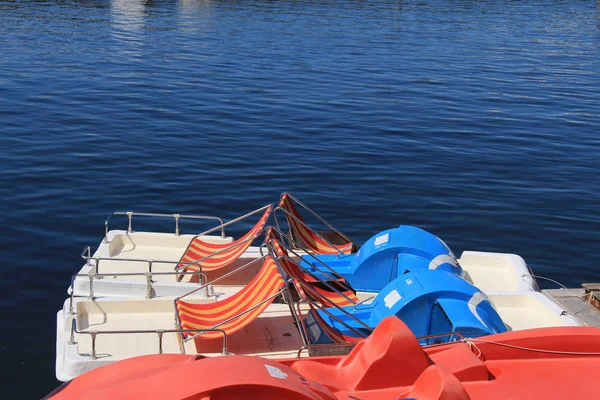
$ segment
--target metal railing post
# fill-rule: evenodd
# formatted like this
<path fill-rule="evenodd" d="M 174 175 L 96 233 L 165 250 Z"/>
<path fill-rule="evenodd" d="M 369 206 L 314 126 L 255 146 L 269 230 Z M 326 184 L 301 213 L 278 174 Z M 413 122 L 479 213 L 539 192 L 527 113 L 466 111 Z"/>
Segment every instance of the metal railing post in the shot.
<path fill-rule="evenodd" d="M 90 299 L 94 299 L 93 285 L 95 274 L 91 274 L 93 275 L 89 275 L 89 294 L 88 298 Z"/>
<path fill-rule="evenodd" d="M 152 273 L 146 273 L 146 299 L 150 299 L 153 297 L 152 294 Z"/>
<path fill-rule="evenodd" d="M 74 292 L 75 290 L 73 286 L 72 287 L 69 303 L 69 315 L 73 315 L 73 302 Z"/>
<path fill-rule="evenodd" d="M 69 315 L 73 315 L 73 300 L 75 289 L 76 274 L 71 278 L 71 291 L 69 301 Z"/>
<path fill-rule="evenodd" d="M 95 347 L 96 345 L 96 339 L 98 332 L 96 331 L 92 331 L 90 332 L 91 336 L 91 346 L 92 344 L 91 353 L 91 359 L 93 360 L 97 360 Z"/>
<path fill-rule="evenodd" d="M 133 212 L 127 212 L 128 220 L 128 233 L 131 233 L 132 231 L 132 222 Z"/>
<path fill-rule="evenodd" d="M 164 330 L 157 330 L 157 332 L 159 343 L 159 354 L 163 354 L 163 338 Z"/>
<path fill-rule="evenodd" d="M 223 336 L 223 344 L 222 355 L 228 355 L 227 346 L 227 336 L 225 332 L 223 331 L 222 330 Z"/>
<path fill-rule="evenodd" d="M 74 317 L 72 320 L 70 333 L 70 337 L 68 343 L 70 345 L 72 345 L 76 343 L 74 338 L 75 328 L 75 324 L 76 322 Z"/>
<path fill-rule="evenodd" d="M 176 228 L 175 231 L 176 236 L 180 236 L 179 223 L 180 214 L 174 214 Z"/>

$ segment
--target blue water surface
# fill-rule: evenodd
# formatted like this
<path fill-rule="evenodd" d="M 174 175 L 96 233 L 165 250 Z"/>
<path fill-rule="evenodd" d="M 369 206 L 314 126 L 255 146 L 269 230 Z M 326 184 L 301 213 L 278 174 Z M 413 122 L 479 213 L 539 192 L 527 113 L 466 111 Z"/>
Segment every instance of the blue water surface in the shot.
<path fill-rule="evenodd" d="M 291 191 L 359 243 L 379 231 L 402 224 L 418 225 L 443 238 L 459 255 L 464 249 L 520 253 L 537 273 L 576 287 L 584 281 L 600 281 L 600 137 L 600 1 L 510 0 L 248 1 L 170 0 L 0 1 L 0 223 L 2 227 L 0 298 L 0 392 L 3 398 L 38 398 L 58 384 L 54 377 L 55 316 L 64 301 L 70 276 L 81 268 L 80 249 L 100 243 L 107 213 L 117 210 L 219 215 L 229 219 L 275 200 L 282 191 Z"/>

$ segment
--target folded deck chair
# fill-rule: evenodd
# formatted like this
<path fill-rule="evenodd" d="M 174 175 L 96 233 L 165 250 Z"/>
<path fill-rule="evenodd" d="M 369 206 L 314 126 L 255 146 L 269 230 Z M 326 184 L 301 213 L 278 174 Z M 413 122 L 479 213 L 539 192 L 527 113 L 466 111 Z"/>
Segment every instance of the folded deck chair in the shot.
<path fill-rule="evenodd" d="M 236 260 L 246 251 L 253 241 L 253 239 L 261 233 L 272 210 L 272 206 L 269 206 L 254 227 L 243 236 L 235 241 L 228 243 L 208 243 L 196 237 L 191 241 L 180 262 L 191 263 L 196 264 L 178 264 L 176 270 L 199 271 L 211 271 L 222 268 L 230 264 Z"/>
<path fill-rule="evenodd" d="M 349 242 L 342 244 L 330 244 L 306 224 L 293 203 L 292 199 L 288 193 L 283 193 L 278 207 L 288 212 L 285 213 L 287 221 L 293 236 L 310 251 L 319 254 L 339 254 L 340 252 L 344 254 L 349 254 L 353 252 L 353 243 Z"/>
<path fill-rule="evenodd" d="M 285 282 L 272 256 L 266 256 L 260 270 L 251 282 L 240 291 L 233 295 L 215 303 L 195 304 L 176 299 L 176 310 L 181 329 L 190 329 L 197 330 L 218 328 L 228 334 L 234 333 L 244 328 L 257 318 L 285 288 Z M 204 339 L 222 338 L 222 334 L 218 332 L 206 332 L 196 337 Z M 197 332 L 184 333 L 184 337 L 196 336 Z"/>
<path fill-rule="evenodd" d="M 273 239 L 274 234 L 272 229 L 268 229 L 266 236 L 266 240 L 270 243 L 273 255 L 278 262 L 285 273 L 291 278 L 304 282 L 309 288 L 310 296 L 316 300 L 327 306 L 331 305 L 342 306 L 355 304 L 359 302 L 354 292 L 344 278 L 337 276 L 337 280 L 326 281 L 322 281 L 306 272 L 297 264 L 289 259 L 288 253 L 283 245 L 277 239 Z M 299 294 L 302 298 L 303 293 L 299 292 Z"/>

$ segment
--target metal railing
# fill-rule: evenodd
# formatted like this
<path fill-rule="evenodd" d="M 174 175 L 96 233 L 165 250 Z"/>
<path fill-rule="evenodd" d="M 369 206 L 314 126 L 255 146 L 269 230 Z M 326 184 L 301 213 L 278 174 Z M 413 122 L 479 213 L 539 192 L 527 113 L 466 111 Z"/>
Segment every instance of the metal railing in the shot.
<path fill-rule="evenodd" d="M 219 217 L 214 216 L 194 215 L 173 214 L 151 213 L 130 212 L 132 211 L 123 212 L 117 211 L 119 212 L 111 212 L 105 221 L 105 242 L 108 242 L 109 220 L 114 216 L 120 216 L 125 215 L 128 219 L 128 227 L 127 232 L 132 233 L 132 224 L 133 216 L 154 217 L 168 218 L 170 217 L 175 219 L 175 235 L 179 236 L 180 234 L 179 223 L 180 219 L 195 219 L 214 220 L 219 221 L 220 225 L 217 227 L 212 229 L 211 231 L 221 228 L 221 237 L 225 238 L 225 233 L 223 220 Z"/>
<path fill-rule="evenodd" d="M 309 256 L 328 271 L 327 272 L 313 264 L 312 267 L 331 281 L 331 282 L 336 281 L 336 284 L 347 290 L 354 290 L 346 282 L 344 278 L 340 275 L 332 268 L 314 255 L 309 252 L 297 242 L 277 228 L 272 228 L 277 234 L 289 241 L 294 245 L 290 247 L 285 247 L 281 241 L 278 243 L 289 253 L 300 259 L 304 259 L 304 257 Z M 325 286 L 343 297 L 348 301 L 356 306 L 358 305 L 355 301 L 349 298 L 327 281 L 320 278 L 297 262 L 288 256 L 282 254 L 278 254 L 270 240 L 268 243 L 271 253 L 278 262 L 282 257 L 293 264 L 301 271 Z M 298 248 L 307 254 L 302 255 L 297 252 L 293 247 Z"/>
<path fill-rule="evenodd" d="M 368 335 L 362 332 L 351 326 L 327 310 L 327 308 L 322 305 L 318 304 L 314 301 L 305 297 L 296 303 L 297 311 L 298 315 L 301 316 L 301 303 L 308 303 L 313 307 L 319 309 L 331 318 L 355 334 L 365 339 Z M 333 303 L 331 303 L 332 306 L 343 312 L 346 316 L 350 318 L 359 324 L 362 325 L 365 330 L 369 331 L 369 335 L 373 330 L 373 328 L 366 324 L 360 319 L 345 310 L 341 307 Z M 307 342 L 310 337 L 305 322 L 303 318 L 299 318 L 301 322 L 301 326 L 305 334 L 306 334 Z M 308 289 L 305 285 L 302 289 Z M 303 284 L 301 281 L 297 281 L 298 283 Z"/>
<path fill-rule="evenodd" d="M 319 344 L 311 344 L 302 346 L 298 351 L 296 358 L 301 358 L 301 354 L 306 350 L 315 349 L 333 349 L 341 347 L 348 347 L 352 348 L 356 346 L 358 342 L 346 343 L 341 343 Z M 417 338 L 418 341 L 430 339 L 440 337 L 450 336 L 451 337 L 456 336 L 458 340 L 451 341 L 443 343 L 439 343 L 428 345 L 422 346 L 428 348 L 445 345 L 456 343 L 460 341 L 465 341 L 463 335 L 458 332 L 449 332 L 449 333 L 430 335 L 422 336 Z"/>
<path fill-rule="evenodd" d="M 91 335 L 91 350 L 90 357 L 93 361 L 97 359 L 96 348 L 96 340 L 98 335 L 123 334 L 157 334 L 158 340 L 158 354 L 163 354 L 163 337 L 165 333 L 174 333 L 179 334 L 199 332 L 220 332 L 223 336 L 223 340 L 222 355 L 227 355 L 227 335 L 225 331 L 221 329 L 166 329 L 144 330 L 123 330 L 101 331 L 78 331 L 76 327 L 76 319 L 73 318 L 71 326 L 71 332 L 68 344 L 72 345 L 77 343 L 75 340 L 75 334 L 84 335 L 82 334 Z M 183 345 L 180 349 L 182 354 L 185 354 L 185 348 Z"/>
<path fill-rule="evenodd" d="M 259 212 L 264 210 L 270 207 L 272 207 L 272 204 L 268 204 L 248 213 L 229 221 L 225 223 L 221 220 L 221 224 L 215 227 L 196 235 L 195 237 L 206 235 L 215 231 L 216 230 L 221 229 L 223 237 L 224 237 L 224 229 L 225 227 L 240 221 Z"/>
<path fill-rule="evenodd" d="M 96 274 L 76 274 L 72 275 L 71 284 L 71 289 L 69 307 L 69 313 L 73 315 L 73 299 L 75 296 L 75 281 L 77 277 L 87 277 L 89 280 L 89 284 L 88 299 L 94 299 L 94 294 L 93 285 L 94 279 L 102 279 L 106 277 L 121 276 L 146 276 L 146 298 L 149 299 L 153 298 L 153 284 L 152 277 L 155 275 L 172 275 L 183 274 L 180 272 L 148 272 L 146 273 L 118 273 Z M 201 281 L 200 282 L 206 290 L 205 296 L 208 297 L 208 285 L 201 283 L 207 280 L 206 274 L 194 271 L 183 273 L 187 275 L 197 275 L 201 277 Z"/>
<path fill-rule="evenodd" d="M 455 343 L 459 341 L 464 341 L 464 337 L 461 333 L 457 332 L 447 332 L 449 333 L 434 334 L 417 337 L 418 342 L 425 340 L 432 339 L 449 336 L 448 342 L 429 344 L 424 345 L 423 347 L 433 347 Z M 451 340 L 455 335 L 459 340 Z"/>
<path fill-rule="evenodd" d="M 281 227 L 277 218 L 277 211 L 282 211 L 288 220 L 288 227 L 290 232 L 290 236 L 294 236 L 292 232 L 292 228 L 289 222 L 290 218 L 300 224 L 328 244 L 331 248 L 336 250 L 340 256 L 344 254 L 339 248 L 310 226 L 300 218 L 299 218 L 284 207 L 279 206 L 273 211 L 276 228 L 281 231 Z M 351 247 L 353 242 L 350 238 L 335 228 L 315 212 L 291 194 L 287 193 L 287 196 L 293 201 L 316 218 L 338 236 L 347 242 L 347 245 Z"/>
<path fill-rule="evenodd" d="M 231 271 L 217 278 L 216 278 L 209 282 L 206 282 L 201 286 L 187 293 L 182 296 L 176 298 L 174 301 L 179 300 L 192 294 L 198 291 L 206 288 L 210 285 L 214 285 L 215 283 L 220 281 L 240 271 L 261 260 L 263 260 L 268 256 L 266 255 L 250 261 Z M 184 272 L 173 272 L 175 273 L 184 274 Z"/>
<path fill-rule="evenodd" d="M 99 275 L 99 267 L 100 261 L 134 262 L 147 263 L 148 265 L 148 272 L 152 273 L 153 264 L 161 263 L 164 264 L 175 264 L 176 268 L 179 264 L 194 265 L 200 261 L 207 258 L 212 256 L 205 257 L 199 260 L 189 262 L 168 260 L 143 259 L 127 258 L 99 257 L 95 257 L 91 256 L 91 247 L 87 245 L 83 250 L 80 255 L 86 262 L 87 266 L 91 266 L 93 260 L 93 266 L 95 266 L 95 272 Z M 107 275 L 117 275 L 115 274 L 104 274 Z M 198 272 L 202 272 L 201 270 Z"/>

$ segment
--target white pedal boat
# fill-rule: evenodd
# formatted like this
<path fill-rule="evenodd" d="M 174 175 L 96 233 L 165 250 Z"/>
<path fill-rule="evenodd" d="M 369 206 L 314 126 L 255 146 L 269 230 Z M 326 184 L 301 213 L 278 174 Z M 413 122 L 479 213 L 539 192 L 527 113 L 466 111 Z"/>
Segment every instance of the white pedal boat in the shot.
<path fill-rule="evenodd" d="M 258 355 L 273 358 L 295 357 L 305 344 L 289 304 L 270 303 L 259 316 L 240 330 L 223 338 L 210 341 L 193 340 L 182 341 L 181 325 L 177 323 L 174 302 L 177 298 L 193 292 L 188 298 L 194 303 L 207 304 L 225 301 L 240 292 L 254 278 L 261 268 L 252 264 L 266 253 L 263 246 L 246 246 L 242 254 L 226 267 L 213 271 L 187 271 L 182 277 L 182 270 L 174 270 L 176 266 L 180 266 L 192 240 L 200 238 L 203 242 L 226 246 L 237 241 L 219 231 L 225 226 L 266 209 L 267 206 L 200 235 L 180 235 L 177 228 L 175 233 L 153 232 L 136 232 L 131 229 L 131 218 L 136 213 L 123 213 L 129 217 L 129 230 L 109 230 L 93 255 L 89 249 L 84 250 L 85 265 L 74 278 L 69 289 L 70 296 L 57 314 L 56 377 L 63 382 L 105 364 L 140 355 L 158 353 L 182 353 L 218 356 L 224 353 Z M 509 331 L 542 327 L 578 325 L 577 321 L 558 305 L 540 292 L 533 276 L 523 259 L 519 255 L 499 253 L 464 251 L 459 260 L 465 279 L 486 294 Z M 368 303 L 377 294 L 357 291 L 356 295 L 360 302 Z M 242 272 L 231 273 L 246 265 Z"/>

